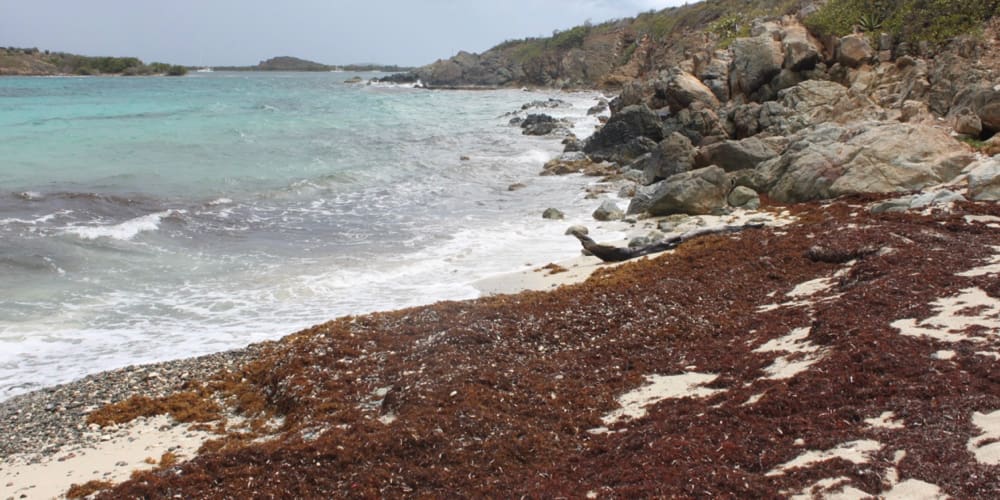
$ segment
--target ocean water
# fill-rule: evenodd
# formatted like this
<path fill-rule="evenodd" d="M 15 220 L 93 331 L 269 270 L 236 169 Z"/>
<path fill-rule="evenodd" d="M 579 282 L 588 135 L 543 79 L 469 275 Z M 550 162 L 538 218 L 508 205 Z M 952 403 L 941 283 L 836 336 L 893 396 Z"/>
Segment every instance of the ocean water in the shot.
<path fill-rule="evenodd" d="M 557 97 L 571 105 L 543 111 L 574 120 L 574 132 L 585 138 L 598 122 L 585 114 L 599 95 L 519 91 L 429 91 L 403 87 L 344 84 L 345 73 L 216 73 L 174 78 L 0 78 L 0 399 L 105 369 L 219 351 L 281 336 L 334 317 L 479 296 L 472 283 L 486 277 L 579 254 L 576 242 L 562 234 L 567 225 L 587 221 L 597 202 L 584 199 L 582 188 L 593 180 L 580 176 L 538 177 L 543 162 L 562 151 L 557 139 L 522 136 L 506 115 L 530 101 Z M 550 205 L 568 213 L 566 221 L 543 221 L 539 214 Z M 507 190 L 512 183 L 525 183 L 523 190 Z"/>

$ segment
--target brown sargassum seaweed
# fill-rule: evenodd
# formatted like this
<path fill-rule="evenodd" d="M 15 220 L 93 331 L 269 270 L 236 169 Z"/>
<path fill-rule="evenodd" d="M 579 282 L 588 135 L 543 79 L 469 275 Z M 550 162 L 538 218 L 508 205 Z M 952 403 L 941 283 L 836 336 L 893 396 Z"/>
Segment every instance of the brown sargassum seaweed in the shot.
<path fill-rule="evenodd" d="M 1000 229 L 963 217 L 972 214 L 1000 216 L 997 204 L 959 204 L 952 213 L 868 215 L 861 199 L 790 207 L 799 220 L 790 226 L 695 239 L 671 253 L 602 271 L 585 283 L 543 293 L 530 292 L 339 319 L 306 330 L 269 345 L 259 361 L 206 382 L 202 391 L 253 418 L 283 417 L 283 426 L 267 440 L 253 441 L 253 433 L 228 435 L 206 445 L 194 460 L 136 477 L 102 494 L 106 497 L 201 498 L 466 496 L 513 497 L 567 496 L 761 498 L 801 491 L 823 478 L 846 477 L 852 486 L 876 495 L 889 485 L 883 471 L 895 466 L 902 479 L 921 479 L 958 498 L 996 497 L 1000 491 L 1000 467 L 978 464 L 965 445 L 978 431 L 970 420 L 973 413 L 1000 410 L 1000 372 L 995 359 L 975 352 L 1000 349 L 997 332 L 975 332 L 984 342 L 951 344 L 903 335 L 889 324 L 900 318 L 927 318 L 933 314 L 930 302 L 976 285 L 1000 299 L 998 276 L 962 277 L 955 275 L 988 260 L 1000 245 Z M 646 374 L 676 375 L 690 370 L 720 375 L 709 387 L 725 390 L 703 398 L 671 399 L 649 406 L 647 416 L 611 425 L 612 433 L 594 434 L 604 415 L 618 407 L 617 397 L 644 384 Z M 778 355 L 753 349 L 803 326 L 824 355 L 807 371 L 785 380 L 764 379 L 764 370 Z M 770 477 L 766 473 L 809 449 L 825 450 L 856 439 L 873 439 L 884 445 L 867 464 L 835 459 Z M 780 301 L 795 285 L 846 269 L 813 305 L 759 309 Z M 872 428 L 863 421 L 892 410 L 904 429 Z M 941 348 L 957 351 L 950 361 L 930 356 Z M 902 449 L 907 455 L 896 465 L 893 454 Z"/>

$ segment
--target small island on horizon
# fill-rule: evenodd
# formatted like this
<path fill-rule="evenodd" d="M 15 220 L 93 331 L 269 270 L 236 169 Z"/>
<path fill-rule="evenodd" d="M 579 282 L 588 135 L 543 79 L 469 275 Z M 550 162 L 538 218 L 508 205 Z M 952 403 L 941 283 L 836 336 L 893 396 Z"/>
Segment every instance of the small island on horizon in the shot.
<path fill-rule="evenodd" d="M 93 76 L 100 75 L 139 76 L 163 75 L 168 76 L 182 76 L 188 72 L 200 69 L 203 66 L 188 66 L 158 62 L 146 63 L 135 57 L 87 56 L 32 48 L 0 47 L 0 76 L 45 76 L 68 75 Z M 389 73 L 411 71 L 415 68 L 374 63 L 359 63 L 343 65 L 329 65 L 289 56 L 280 56 L 264 60 L 254 66 L 215 66 L 211 69 L 222 71 L 285 71 L 308 72 L 349 71 L 360 72 L 376 71 Z"/>

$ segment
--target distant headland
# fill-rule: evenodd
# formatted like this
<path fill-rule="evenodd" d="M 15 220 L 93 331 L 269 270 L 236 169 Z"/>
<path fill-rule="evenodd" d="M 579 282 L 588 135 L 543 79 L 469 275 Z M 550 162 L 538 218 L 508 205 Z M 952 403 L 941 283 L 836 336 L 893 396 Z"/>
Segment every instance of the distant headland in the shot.
<path fill-rule="evenodd" d="M 137 76 L 164 75 L 169 76 L 182 76 L 201 67 L 170 64 L 160 62 L 146 63 L 136 57 L 95 57 L 31 48 L 0 47 L 0 76 L 104 75 Z M 307 71 L 313 72 L 346 71 L 358 72 L 365 71 L 396 72 L 411 71 L 415 68 L 369 63 L 342 65 L 328 65 L 289 56 L 282 56 L 265 60 L 254 66 L 215 66 L 214 70 L 227 71 Z"/>
<path fill-rule="evenodd" d="M 368 63 L 341 65 L 329 65 L 289 56 L 280 56 L 265 60 L 254 66 L 225 66 L 215 67 L 216 70 L 233 71 L 298 71 L 317 72 L 340 71 L 351 71 L 355 72 L 364 71 L 397 72 L 411 71 L 415 68 L 392 65 L 385 65 L 373 63 Z"/>
<path fill-rule="evenodd" d="M 133 76 L 156 75 L 179 76 L 186 74 L 188 70 L 185 66 L 156 62 L 147 64 L 135 57 L 94 57 L 58 52 L 43 51 L 36 48 L 23 48 L 7 47 L 0 49 L 0 75 L 28 76 L 75 75 L 114 75 Z"/>

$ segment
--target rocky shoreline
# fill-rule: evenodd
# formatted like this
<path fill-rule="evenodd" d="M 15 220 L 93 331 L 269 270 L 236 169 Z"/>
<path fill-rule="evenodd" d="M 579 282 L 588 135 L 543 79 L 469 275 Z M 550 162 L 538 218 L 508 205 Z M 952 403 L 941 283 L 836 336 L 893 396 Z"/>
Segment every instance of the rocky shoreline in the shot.
<path fill-rule="evenodd" d="M 20 437 L 0 447 L 0 455 L 51 450 L 84 439 L 84 416 L 107 413 L 118 424 L 186 405 L 216 408 L 188 421 L 217 433 L 191 460 L 136 474 L 126 483 L 95 485 L 104 497 L 305 496 L 567 496 L 592 498 L 629 496 L 990 497 L 1000 494 L 1000 384 L 995 367 L 1000 355 L 1000 205 L 1000 138 L 1000 90 L 993 85 L 1000 63 L 996 25 L 988 25 L 980 41 L 956 40 L 930 60 L 892 50 L 860 34 L 819 41 L 794 17 L 758 20 L 745 38 L 734 39 L 727 50 L 696 50 L 652 78 L 630 82 L 610 104 L 607 122 L 586 141 L 571 136 L 563 124 L 529 105 L 512 122 L 526 133 L 564 138 L 566 153 L 543 167 L 547 174 L 585 173 L 606 178 L 609 189 L 632 199 L 624 214 L 603 206 L 599 217 L 633 225 L 635 239 L 658 240 L 679 225 L 748 213 L 794 220 L 785 226 L 701 239 L 660 256 L 576 274 L 565 282 L 497 290 L 545 289 L 335 320 L 248 350 L 102 374 L 0 403 L 0 431 Z M 221 415 L 238 415 L 248 423 L 228 428 Z M 558 265 L 542 268 L 554 276 L 567 270 Z"/>

